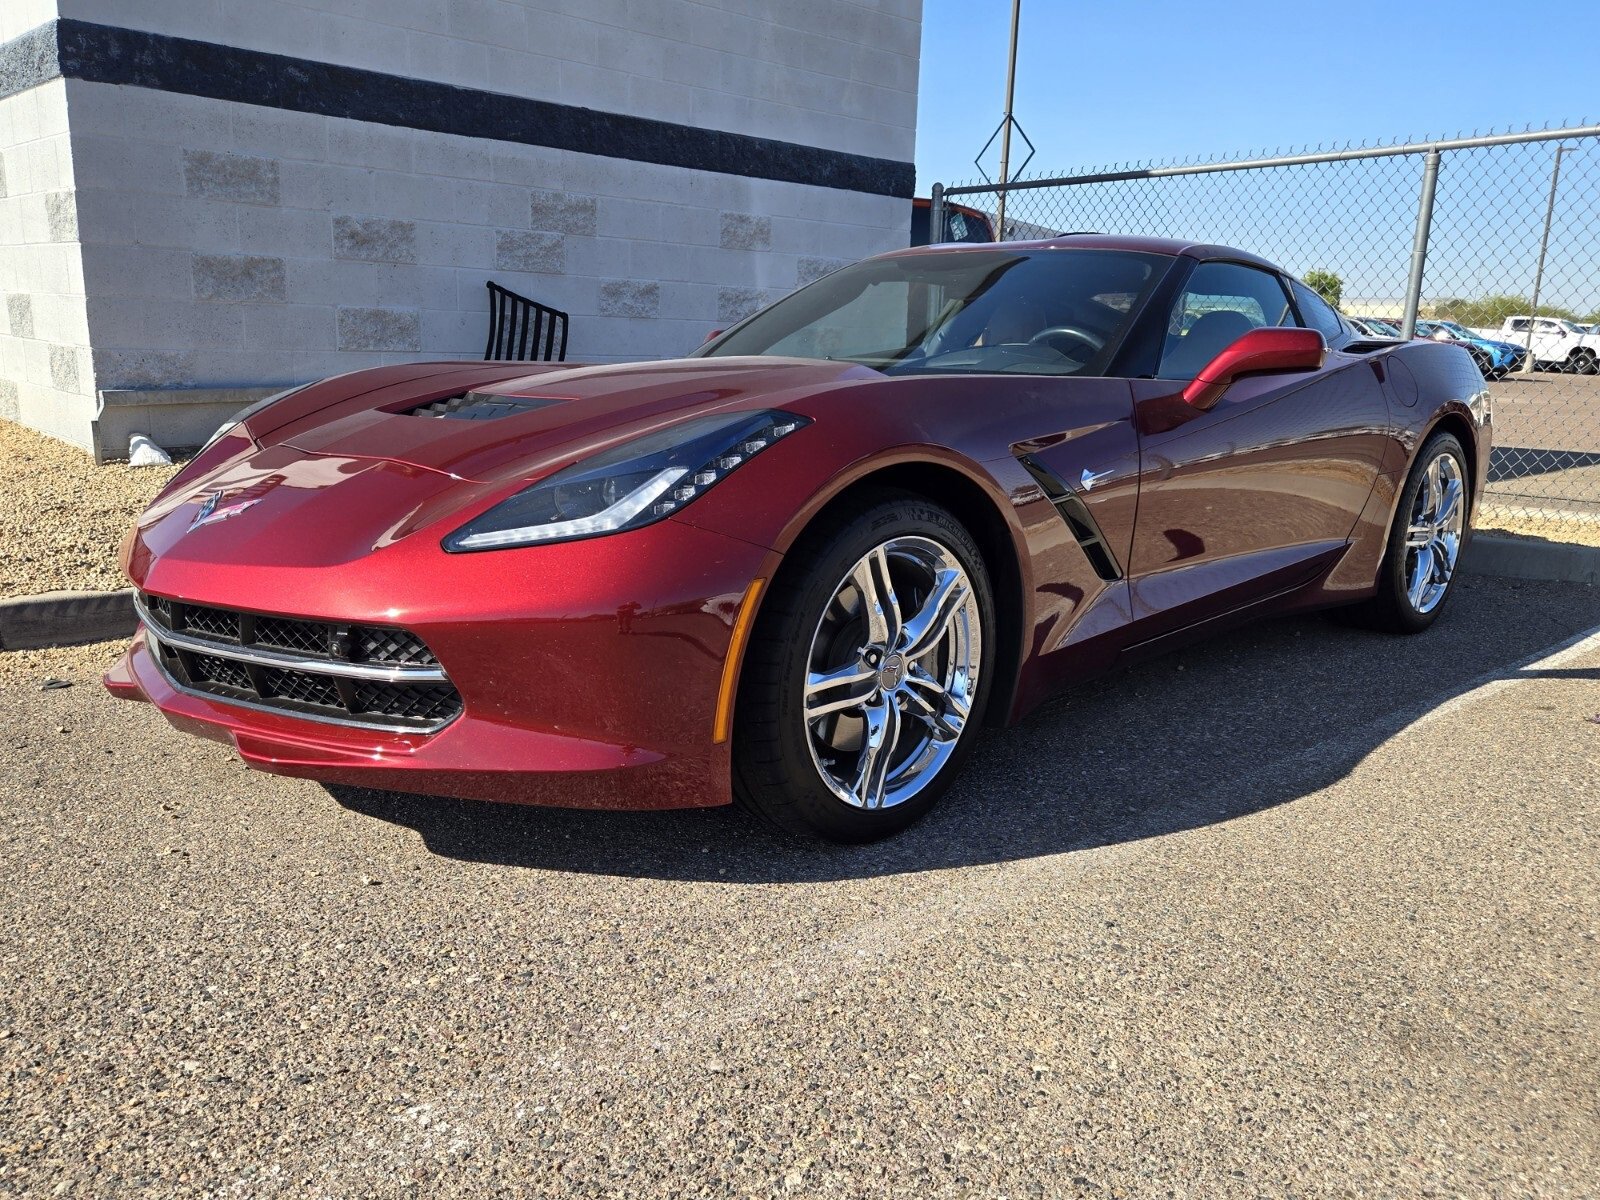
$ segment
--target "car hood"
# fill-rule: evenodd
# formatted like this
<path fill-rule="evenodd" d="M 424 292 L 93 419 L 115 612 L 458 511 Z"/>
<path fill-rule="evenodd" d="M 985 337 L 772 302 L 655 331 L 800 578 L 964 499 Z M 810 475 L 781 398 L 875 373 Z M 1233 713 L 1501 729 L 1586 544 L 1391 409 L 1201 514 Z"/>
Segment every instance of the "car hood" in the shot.
<path fill-rule="evenodd" d="M 457 374 L 438 374 L 332 401 L 258 437 L 263 445 L 283 445 L 308 454 L 347 459 L 382 460 L 486 484 L 536 478 L 607 446 L 695 416 L 727 410 L 780 407 L 824 389 L 883 378 L 877 372 L 857 364 L 764 357 L 727 357 L 539 370 L 481 383 L 482 363 Z M 454 397 L 466 397 L 441 415 Z M 488 419 L 462 419 L 474 412 Z"/>
<path fill-rule="evenodd" d="M 349 562 L 392 546 L 447 517 L 453 521 L 523 485 L 615 443 L 712 411 L 776 408 L 831 388 L 884 379 L 878 372 L 853 364 L 769 358 L 729 358 L 530 370 L 529 364 L 432 364 L 405 371 L 362 372 L 313 384 L 245 421 L 250 438 L 225 438 L 178 476 L 141 517 L 125 550 L 125 567 L 140 585 L 188 596 L 185 571 L 223 562 L 273 568 L 321 568 Z M 492 420 L 433 415 L 460 395 L 487 408 Z"/>

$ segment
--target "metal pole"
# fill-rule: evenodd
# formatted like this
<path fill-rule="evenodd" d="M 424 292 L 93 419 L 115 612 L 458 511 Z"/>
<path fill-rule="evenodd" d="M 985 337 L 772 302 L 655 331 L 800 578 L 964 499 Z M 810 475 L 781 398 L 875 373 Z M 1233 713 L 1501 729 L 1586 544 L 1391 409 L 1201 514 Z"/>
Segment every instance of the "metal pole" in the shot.
<path fill-rule="evenodd" d="M 1002 136 L 995 241 L 1005 241 L 1006 186 L 1009 180 L 1009 159 L 1012 119 L 1014 103 L 1014 90 L 1021 0 L 1013 0 L 1007 73 L 1005 108 L 1002 124 Z"/>
<path fill-rule="evenodd" d="M 1425 157 L 1417 223 L 1414 238 L 1401 332 L 1403 338 L 1409 340 L 1414 336 L 1431 230 L 1432 214 L 1441 155 L 1436 147 L 1428 151 Z"/>
<path fill-rule="evenodd" d="M 1532 373 L 1534 368 L 1533 339 L 1537 316 L 1548 242 L 1553 220 L 1562 155 L 1571 148 L 1559 144 L 1556 148 L 1546 212 L 1538 257 L 1532 297 L 1532 307 L 1528 323 L 1526 342 L 1526 355 L 1520 371 L 1524 374 Z"/>
<path fill-rule="evenodd" d="M 945 241 L 945 211 L 944 184 L 935 182 L 932 186 L 930 197 L 930 209 L 929 244 L 937 244 Z"/>

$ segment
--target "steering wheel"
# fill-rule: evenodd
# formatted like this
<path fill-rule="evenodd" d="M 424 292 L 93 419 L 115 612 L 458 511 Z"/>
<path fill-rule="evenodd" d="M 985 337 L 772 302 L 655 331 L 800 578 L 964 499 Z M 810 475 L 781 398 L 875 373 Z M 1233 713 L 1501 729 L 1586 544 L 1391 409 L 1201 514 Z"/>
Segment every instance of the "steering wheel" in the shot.
<path fill-rule="evenodd" d="M 1028 345 L 1039 344 L 1059 336 L 1069 337 L 1089 347 L 1091 356 L 1103 349 L 1105 342 L 1104 338 L 1084 328 L 1070 325 L 1057 325 L 1041 330 L 1030 338 Z"/>

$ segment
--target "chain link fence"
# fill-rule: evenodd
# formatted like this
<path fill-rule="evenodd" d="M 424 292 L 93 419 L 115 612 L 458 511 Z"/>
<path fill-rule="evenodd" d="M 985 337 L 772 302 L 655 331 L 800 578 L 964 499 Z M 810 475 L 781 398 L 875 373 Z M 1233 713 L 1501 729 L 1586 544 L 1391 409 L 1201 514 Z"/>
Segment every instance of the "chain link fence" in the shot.
<path fill-rule="evenodd" d="M 1174 237 L 1241 247 L 1271 259 L 1312 284 L 1351 319 L 1381 322 L 1372 331 L 1461 340 L 1489 378 L 1494 400 L 1496 447 L 1478 525 L 1557 540 L 1600 545 L 1600 199 L 1600 124 L 1291 153 L 1265 157 L 1135 165 L 1062 177 L 934 187 L 932 227 L 938 230 L 952 204 L 994 215 L 1003 189 L 1005 238 L 1024 239 L 1081 231 Z"/>

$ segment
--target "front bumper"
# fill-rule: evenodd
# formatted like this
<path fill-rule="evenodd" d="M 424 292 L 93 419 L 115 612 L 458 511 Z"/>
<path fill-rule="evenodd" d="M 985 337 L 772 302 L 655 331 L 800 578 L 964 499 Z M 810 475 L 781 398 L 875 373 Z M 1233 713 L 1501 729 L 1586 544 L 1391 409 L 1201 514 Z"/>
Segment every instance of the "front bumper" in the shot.
<path fill-rule="evenodd" d="M 766 549 L 668 520 L 633 533 L 561 545 L 469 555 L 435 555 L 425 570 L 387 562 L 383 554 L 310 573 L 131 556 L 140 589 L 196 604 L 261 610 L 261 595 L 284 597 L 269 607 L 290 618 L 394 624 L 413 631 L 431 647 L 462 697 L 461 715 L 432 733 L 358 727 L 242 704 L 185 687 L 160 664 L 143 627 L 104 681 L 113 695 L 152 702 L 176 728 L 231 745 L 251 768 L 332 783 L 484 800 L 599 809 L 660 809 L 719 805 L 731 800 L 729 745 L 712 737 L 716 708 L 739 602 L 750 580 L 770 566 Z"/>

